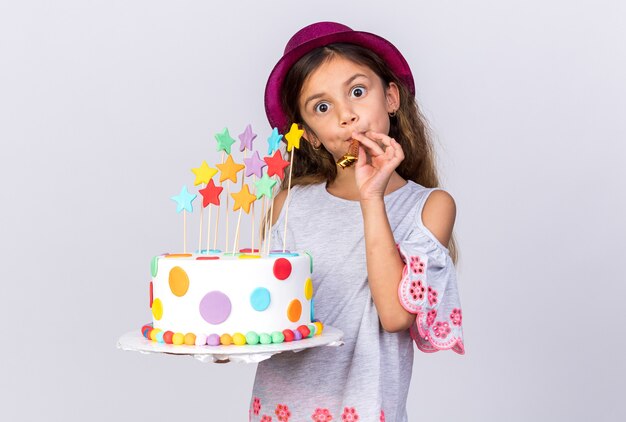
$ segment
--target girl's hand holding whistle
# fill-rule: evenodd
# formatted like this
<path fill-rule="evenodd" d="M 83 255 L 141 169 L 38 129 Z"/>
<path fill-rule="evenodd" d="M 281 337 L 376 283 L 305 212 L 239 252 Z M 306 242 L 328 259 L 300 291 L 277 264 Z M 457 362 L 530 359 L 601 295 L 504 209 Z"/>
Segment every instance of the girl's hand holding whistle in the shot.
<path fill-rule="evenodd" d="M 360 193 L 361 200 L 382 199 L 384 195 L 389 180 L 395 170 L 404 158 L 404 154 L 402 148 L 399 143 L 392 138 L 384 134 L 371 131 L 368 131 L 363 134 L 355 132 L 352 134 L 353 138 L 359 141 L 360 145 L 358 156 L 358 160 L 355 164 L 355 175 L 356 183 Z"/>

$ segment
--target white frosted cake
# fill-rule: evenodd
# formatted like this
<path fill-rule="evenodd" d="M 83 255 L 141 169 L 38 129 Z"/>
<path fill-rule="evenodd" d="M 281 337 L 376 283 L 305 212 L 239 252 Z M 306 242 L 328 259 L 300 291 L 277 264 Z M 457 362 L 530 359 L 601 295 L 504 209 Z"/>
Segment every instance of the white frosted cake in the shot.
<path fill-rule="evenodd" d="M 151 264 L 150 301 L 153 322 L 141 328 L 145 337 L 155 341 L 171 344 L 205 345 L 214 346 L 221 345 L 266 344 L 297 340 L 319 334 L 323 328 L 320 322 L 314 320 L 313 310 L 312 257 L 306 253 L 273 253 L 265 255 L 245 253 L 234 254 L 215 253 L 203 254 L 166 254 L 154 257 Z"/>

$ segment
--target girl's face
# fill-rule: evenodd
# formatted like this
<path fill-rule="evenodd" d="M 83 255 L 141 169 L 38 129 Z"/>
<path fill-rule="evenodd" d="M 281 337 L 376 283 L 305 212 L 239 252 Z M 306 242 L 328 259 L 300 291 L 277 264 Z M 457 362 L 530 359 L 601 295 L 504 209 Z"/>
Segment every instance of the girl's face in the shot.
<path fill-rule="evenodd" d="M 388 114 L 398 109 L 400 103 L 398 86 L 394 83 L 384 86 L 380 77 L 367 67 L 356 63 L 340 56 L 335 56 L 324 63 L 308 76 L 303 86 L 299 99 L 299 110 L 304 121 L 308 127 L 305 131 L 305 138 L 310 141 L 319 140 L 336 160 L 347 152 L 353 131 L 364 132 L 369 130 L 385 134 L 389 133 L 390 123 Z"/>

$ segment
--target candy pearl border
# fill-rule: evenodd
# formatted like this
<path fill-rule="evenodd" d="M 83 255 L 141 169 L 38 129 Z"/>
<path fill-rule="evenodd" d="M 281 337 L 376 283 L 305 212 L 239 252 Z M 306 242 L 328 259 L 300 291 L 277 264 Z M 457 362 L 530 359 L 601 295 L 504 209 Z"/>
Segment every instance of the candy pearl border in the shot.
<path fill-rule="evenodd" d="M 197 335 L 193 333 L 178 333 L 172 332 L 172 337 L 168 336 L 170 340 L 177 334 L 184 339 L 181 344 L 174 344 L 173 341 L 167 341 L 162 337 L 168 330 L 164 331 L 158 328 L 153 328 L 153 323 L 149 323 L 141 326 L 141 332 L 144 337 L 151 341 L 177 346 L 182 345 L 216 347 L 206 344 L 209 335 L 205 336 L 205 344 L 196 344 Z M 324 325 L 318 320 L 313 320 L 311 324 L 298 326 L 295 330 L 287 328 L 279 333 L 283 334 L 287 329 L 293 333 L 293 338 L 288 340 L 284 339 L 284 341 L 268 343 L 271 344 L 279 344 L 285 342 L 297 341 L 322 334 Z M 238 333 L 227 334 L 231 340 L 231 342 L 227 344 L 222 343 L 222 339 L 224 338 L 224 334 L 220 335 L 220 342 L 219 346 L 228 346 L 259 345 L 263 346 L 268 344 L 263 344 L 259 342 L 255 344 L 249 344 L 247 341 L 247 334 Z M 233 341 L 234 334 L 240 334 L 246 341 L 241 344 L 235 344 Z M 191 339 L 190 334 L 193 335 L 193 342 L 186 340 Z M 297 338 L 296 330 L 300 334 L 300 338 Z M 273 339 L 272 333 L 267 334 Z M 259 337 L 260 333 L 255 333 Z"/>

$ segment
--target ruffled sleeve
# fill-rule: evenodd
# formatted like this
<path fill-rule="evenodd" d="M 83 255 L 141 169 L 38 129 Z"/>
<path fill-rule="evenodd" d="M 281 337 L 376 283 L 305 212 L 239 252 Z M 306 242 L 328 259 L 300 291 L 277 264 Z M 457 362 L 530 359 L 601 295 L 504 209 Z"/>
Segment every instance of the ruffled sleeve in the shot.
<path fill-rule="evenodd" d="M 421 212 L 427 196 L 417 206 L 416 226 L 398 246 L 402 258 L 405 263 L 402 279 L 398 291 L 400 302 L 407 311 L 416 314 L 416 320 L 410 330 L 411 336 L 420 350 L 424 352 L 433 352 L 450 349 L 460 354 L 464 354 L 464 348 L 462 330 L 462 314 L 456 276 L 456 270 L 448 251 L 421 222 Z"/>

